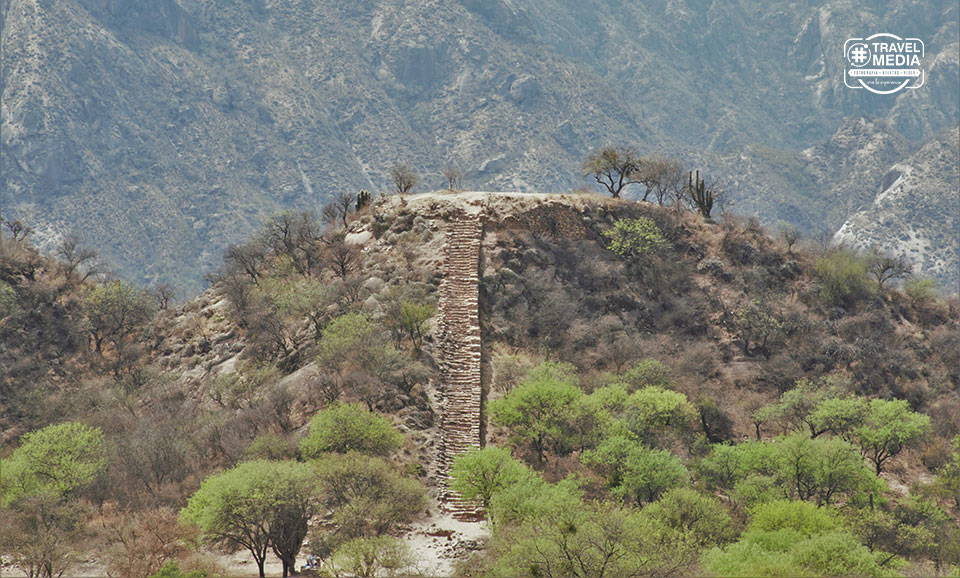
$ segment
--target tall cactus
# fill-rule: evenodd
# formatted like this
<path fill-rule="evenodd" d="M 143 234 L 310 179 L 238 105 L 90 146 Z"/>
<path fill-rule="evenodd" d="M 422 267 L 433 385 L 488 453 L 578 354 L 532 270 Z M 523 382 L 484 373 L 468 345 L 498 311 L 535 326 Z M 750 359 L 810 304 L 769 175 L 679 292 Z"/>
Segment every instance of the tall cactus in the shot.
<path fill-rule="evenodd" d="M 713 192 L 705 187 L 705 180 L 701 180 L 699 176 L 699 170 L 697 170 L 695 179 L 693 171 L 690 171 L 688 179 L 688 190 L 691 198 L 697 207 L 699 212 L 707 222 L 711 220 L 710 214 L 713 206 Z"/>
<path fill-rule="evenodd" d="M 356 204 L 356 210 L 359 211 L 369 204 L 371 200 L 371 196 L 370 193 L 362 189 L 357 195 Z"/>

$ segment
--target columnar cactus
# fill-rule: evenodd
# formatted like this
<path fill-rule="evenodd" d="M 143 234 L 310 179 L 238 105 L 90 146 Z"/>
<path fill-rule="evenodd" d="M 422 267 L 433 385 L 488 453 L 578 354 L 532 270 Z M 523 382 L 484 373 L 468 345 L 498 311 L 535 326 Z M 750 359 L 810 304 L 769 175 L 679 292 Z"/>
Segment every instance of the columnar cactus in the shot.
<path fill-rule="evenodd" d="M 698 210 L 705 220 L 711 220 L 710 214 L 713 206 L 713 192 L 705 187 L 705 180 L 701 180 L 699 176 L 699 170 L 697 170 L 695 179 L 692 171 L 690 171 L 688 179 L 688 189 L 690 197 L 698 208 Z"/>
<path fill-rule="evenodd" d="M 369 192 L 362 190 L 357 194 L 356 205 L 356 210 L 359 211 L 370 203 L 371 199 L 371 196 Z"/>

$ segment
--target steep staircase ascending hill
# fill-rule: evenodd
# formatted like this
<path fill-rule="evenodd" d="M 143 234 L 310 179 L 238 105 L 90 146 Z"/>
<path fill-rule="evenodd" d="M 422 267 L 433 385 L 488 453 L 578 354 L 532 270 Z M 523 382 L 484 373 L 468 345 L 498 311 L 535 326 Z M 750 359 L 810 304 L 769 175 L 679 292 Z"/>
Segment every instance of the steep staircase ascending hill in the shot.
<path fill-rule="evenodd" d="M 441 402 L 441 470 L 445 475 L 456 455 L 481 446 L 481 338 L 478 307 L 479 289 L 478 277 L 482 229 L 482 215 L 458 212 L 451 216 L 447 226 L 444 249 L 443 276 L 440 288 L 438 336 L 440 358 Z M 444 489 L 443 498 L 454 515 L 465 518 L 474 517 L 478 514 L 474 506 L 463 501 L 454 493 Z"/>

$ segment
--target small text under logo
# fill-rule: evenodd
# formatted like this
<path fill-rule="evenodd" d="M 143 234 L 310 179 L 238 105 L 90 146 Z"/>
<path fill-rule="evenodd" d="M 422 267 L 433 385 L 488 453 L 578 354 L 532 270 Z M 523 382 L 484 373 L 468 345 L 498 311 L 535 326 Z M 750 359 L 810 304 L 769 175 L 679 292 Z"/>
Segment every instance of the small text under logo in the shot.
<path fill-rule="evenodd" d="M 924 82 L 924 72 L 921 65 L 925 47 L 923 42 L 916 38 L 903 38 L 889 33 L 881 33 L 865 38 L 850 38 L 844 44 L 844 53 L 845 63 L 844 82 L 848 88 L 862 88 L 877 94 L 893 94 L 903 90 L 919 88 Z"/>

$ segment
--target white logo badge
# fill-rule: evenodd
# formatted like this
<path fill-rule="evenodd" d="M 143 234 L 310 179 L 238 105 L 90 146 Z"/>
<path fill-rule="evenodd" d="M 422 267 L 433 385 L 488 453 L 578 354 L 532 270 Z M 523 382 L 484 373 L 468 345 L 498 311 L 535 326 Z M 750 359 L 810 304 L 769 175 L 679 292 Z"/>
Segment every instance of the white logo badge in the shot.
<path fill-rule="evenodd" d="M 844 74 L 844 82 L 847 87 L 856 89 L 863 88 L 875 94 L 893 94 L 906 89 L 916 89 L 924 84 L 924 72 L 921 65 L 925 47 L 923 42 L 916 38 L 901 38 L 893 34 L 881 33 L 865 38 L 850 38 L 844 44 L 844 56 L 846 63 Z"/>

